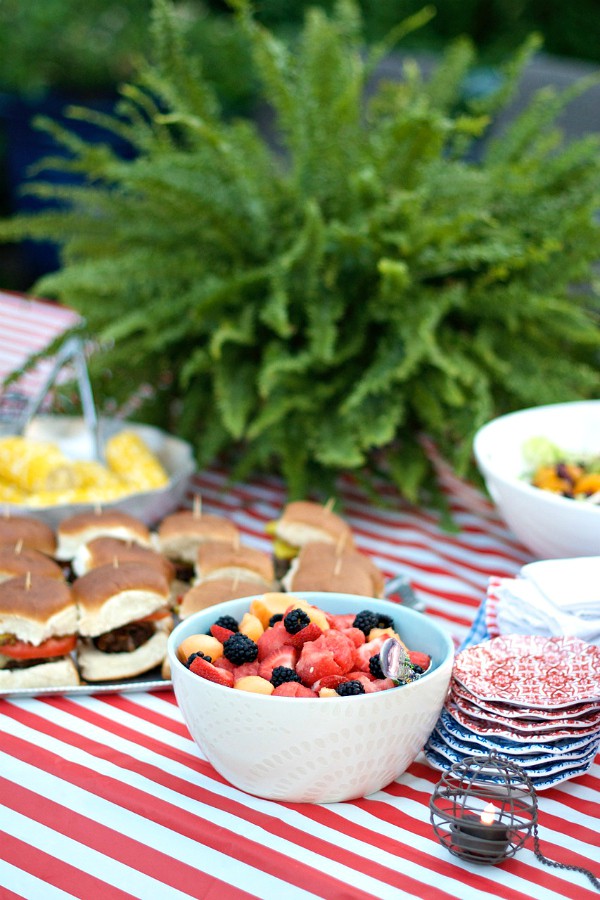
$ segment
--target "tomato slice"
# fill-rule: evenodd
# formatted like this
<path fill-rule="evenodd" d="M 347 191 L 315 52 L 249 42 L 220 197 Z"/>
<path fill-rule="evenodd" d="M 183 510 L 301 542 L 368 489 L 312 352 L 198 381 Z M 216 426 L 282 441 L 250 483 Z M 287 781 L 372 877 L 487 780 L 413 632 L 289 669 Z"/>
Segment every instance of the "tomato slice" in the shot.
<path fill-rule="evenodd" d="M 170 609 L 166 608 L 162 608 L 138 620 L 142 622 L 147 621 L 157 621 L 170 615 Z"/>
<path fill-rule="evenodd" d="M 69 654 L 76 646 L 76 635 L 69 635 L 60 637 L 51 637 L 37 646 L 28 642 L 15 640 L 10 642 L 0 643 L 0 654 L 16 659 L 27 659 L 46 658 L 62 656 Z"/>

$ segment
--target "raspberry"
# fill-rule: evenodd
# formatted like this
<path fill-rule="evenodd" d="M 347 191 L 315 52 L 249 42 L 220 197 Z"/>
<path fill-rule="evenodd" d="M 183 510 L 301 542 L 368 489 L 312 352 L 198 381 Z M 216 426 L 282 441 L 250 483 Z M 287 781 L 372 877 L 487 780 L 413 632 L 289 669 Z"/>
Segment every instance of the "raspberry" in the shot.
<path fill-rule="evenodd" d="M 225 615 L 220 617 L 216 620 L 214 624 L 227 629 L 236 633 L 239 631 L 239 626 L 237 620 L 233 617 L 229 615 Z"/>
<path fill-rule="evenodd" d="M 258 649 L 257 644 L 244 634 L 237 633 L 228 638 L 223 645 L 223 652 L 225 657 L 235 665 L 240 665 L 248 662 L 252 662 L 258 657 Z"/>
<path fill-rule="evenodd" d="M 277 687 L 285 682 L 290 682 L 292 681 L 301 682 L 300 678 L 294 670 L 285 666 L 276 666 L 272 671 L 271 679 L 270 680 L 274 687 Z"/>
<path fill-rule="evenodd" d="M 375 654 L 369 658 L 369 670 L 372 675 L 377 679 L 381 679 L 385 678 L 381 665 L 380 654 Z"/>
<path fill-rule="evenodd" d="M 311 620 L 307 613 L 303 610 L 296 608 L 287 613 L 283 621 L 286 631 L 291 634 L 296 634 L 305 627 L 310 624 Z"/>
<path fill-rule="evenodd" d="M 367 637 L 372 629 L 378 627 L 379 618 L 377 614 L 369 610 L 363 610 L 356 615 L 352 626 L 361 630 Z"/>
<path fill-rule="evenodd" d="M 201 652 L 198 651 L 191 654 L 186 661 L 185 665 L 189 668 L 191 664 L 195 658 L 200 658 L 212 664 L 212 657 Z"/>
<path fill-rule="evenodd" d="M 339 684 L 335 689 L 340 696 L 349 696 L 362 694 L 366 693 L 364 687 L 360 681 L 352 680 Z"/>

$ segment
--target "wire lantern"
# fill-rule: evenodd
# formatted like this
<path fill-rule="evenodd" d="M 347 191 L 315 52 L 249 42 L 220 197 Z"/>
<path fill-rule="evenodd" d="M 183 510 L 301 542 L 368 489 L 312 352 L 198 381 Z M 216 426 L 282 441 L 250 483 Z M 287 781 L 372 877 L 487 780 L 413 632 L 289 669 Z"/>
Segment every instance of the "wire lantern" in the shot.
<path fill-rule="evenodd" d="M 453 764 L 438 783 L 430 800 L 430 818 L 437 838 L 452 854 L 469 862 L 486 865 L 499 864 L 513 856 L 533 833 L 534 855 L 540 862 L 551 867 L 580 873 L 586 876 L 596 889 L 600 891 L 600 879 L 585 867 L 558 862 L 545 856 L 541 850 L 538 833 L 537 796 L 532 782 L 520 766 L 501 759 L 496 753 L 466 757 L 461 762 Z"/>
<path fill-rule="evenodd" d="M 517 765 L 500 759 L 495 753 L 485 756 L 473 756 L 453 765 L 444 775 L 436 787 L 430 801 L 431 822 L 438 840 L 454 855 L 471 862 L 486 865 L 496 865 L 513 856 L 523 846 L 537 823 L 537 797 L 531 781 Z"/>

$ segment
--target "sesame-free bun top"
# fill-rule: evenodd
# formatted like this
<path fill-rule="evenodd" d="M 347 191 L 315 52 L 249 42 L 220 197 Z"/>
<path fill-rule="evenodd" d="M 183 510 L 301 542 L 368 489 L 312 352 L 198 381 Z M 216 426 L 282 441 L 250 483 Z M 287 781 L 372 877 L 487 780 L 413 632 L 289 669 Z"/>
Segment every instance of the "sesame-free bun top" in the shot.
<path fill-rule="evenodd" d="M 0 543 L 11 543 L 15 545 L 21 540 L 24 546 L 37 550 L 49 556 L 54 556 L 56 548 L 56 537 L 54 531 L 46 522 L 34 517 L 9 514 L 1 514 L 0 519 Z"/>
<path fill-rule="evenodd" d="M 151 546 L 151 538 L 149 530 L 141 520 L 127 513 L 117 510 L 98 510 L 76 514 L 63 520 L 57 527 L 57 543 L 56 558 L 63 561 L 69 561 L 74 558 L 79 547 L 98 537 L 109 536 L 137 543 L 143 546 Z"/>
<path fill-rule="evenodd" d="M 179 617 L 183 619 L 198 611 L 229 600 L 253 596 L 261 592 L 256 581 L 244 579 L 228 578 L 211 579 L 200 583 L 190 588 L 183 596 L 179 609 Z"/>
<path fill-rule="evenodd" d="M 0 583 L 0 633 L 8 633 L 37 646 L 50 637 L 70 635 L 77 631 L 77 608 L 71 587 L 65 582 L 55 578 L 33 575 L 25 575 L 6 580 Z"/>
<path fill-rule="evenodd" d="M 106 564 L 112 564 L 116 559 L 118 563 L 127 562 L 138 562 L 158 569 L 170 583 L 175 577 L 175 565 L 163 555 L 154 550 L 136 543 L 107 536 L 96 538 L 80 547 L 72 561 L 72 567 L 75 574 L 80 576 L 93 569 Z"/>
<path fill-rule="evenodd" d="M 286 505 L 281 516 L 275 524 L 275 532 L 277 537 L 294 547 L 302 547 L 313 541 L 332 542 L 346 548 L 352 547 L 354 543 L 350 527 L 347 522 L 328 507 L 311 501 L 293 501 Z"/>
<path fill-rule="evenodd" d="M 347 593 L 377 598 L 382 597 L 384 592 L 384 578 L 370 558 L 354 549 L 339 551 L 334 544 L 314 542 L 304 546 L 292 563 L 282 582 L 286 590 L 291 592 L 320 591 Z"/>
<path fill-rule="evenodd" d="M 0 582 L 10 578 L 28 574 L 37 575 L 64 580 L 64 573 L 60 566 L 53 560 L 41 552 L 23 545 L 18 541 L 16 545 L 9 543 L 0 543 Z"/>
<path fill-rule="evenodd" d="M 223 578 L 242 579 L 254 581 L 256 589 L 272 589 L 275 577 L 273 561 L 271 556 L 265 552 L 245 545 L 235 545 L 222 541 L 210 541 L 200 545 L 197 552 L 195 571 L 198 582 L 208 579 Z"/>
<path fill-rule="evenodd" d="M 201 514 L 194 510 L 184 510 L 165 516 L 158 528 L 156 538 L 157 549 L 170 559 L 195 565 L 199 545 L 209 541 L 221 541 L 235 545 L 239 543 L 240 537 L 239 531 L 235 524 L 224 517 Z"/>
<path fill-rule="evenodd" d="M 111 563 L 93 569 L 75 580 L 73 584 L 73 594 L 79 609 L 79 635 L 94 637 L 149 615 L 168 605 L 170 598 L 169 583 L 162 573 L 155 568 L 139 562 L 123 562 L 116 565 Z"/>

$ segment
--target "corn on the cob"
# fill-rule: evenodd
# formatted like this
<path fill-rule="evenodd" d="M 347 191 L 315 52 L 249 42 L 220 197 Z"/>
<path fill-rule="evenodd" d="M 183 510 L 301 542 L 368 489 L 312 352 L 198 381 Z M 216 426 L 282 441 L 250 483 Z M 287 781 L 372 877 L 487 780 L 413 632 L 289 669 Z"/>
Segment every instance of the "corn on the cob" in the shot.
<path fill-rule="evenodd" d="M 24 491 L 23 491 L 14 484 L 4 479 L 0 478 L 0 502 L 11 503 L 21 503 L 26 495 Z"/>
<path fill-rule="evenodd" d="M 76 477 L 68 460 L 57 446 L 49 442 L 35 441 L 19 436 L 8 436 L 0 440 L 0 476 L 24 491 L 64 490 L 76 487 Z"/>
<path fill-rule="evenodd" d="M 105 448 L 105 455 L 110 470 L 128 483 L 130 487 L 139 490 L 150 490 L 165 486 L 170 481 L 167 473 L 158 459 L 150 450 L 141 437 L 134 432 L 125 430 L 108 439 Z"/>

